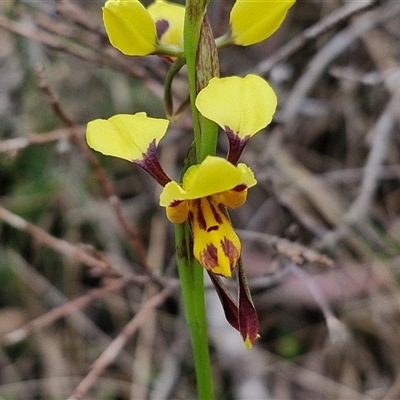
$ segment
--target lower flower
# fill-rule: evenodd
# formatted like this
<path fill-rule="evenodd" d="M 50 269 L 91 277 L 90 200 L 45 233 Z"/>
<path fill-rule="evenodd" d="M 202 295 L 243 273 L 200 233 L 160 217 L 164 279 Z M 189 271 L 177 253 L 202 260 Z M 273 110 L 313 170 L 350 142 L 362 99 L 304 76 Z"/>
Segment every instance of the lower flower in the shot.
<path fill-rule="evenodd" d="M 244 164 L 239 164 L 235 166 L 228 161 L 219 157 L 209 156 L 200 164 L 190 167 L 184 177 L 182 185 L 172 181 L 166 184 L 160 198 L 160 205 L 166 207 L 167 218 L 174 223 L 181 223 L 189 219 L 194 243 L 194 255 L 198 262 L 210 272 L 229 278 L 239 259 L 241 251 L 241 243 L 233 228 L 226 212 L 226 208 L 235 208 L 240 206 L 245 202 L 248 188 L 256 184 L 253 172 Z"/>

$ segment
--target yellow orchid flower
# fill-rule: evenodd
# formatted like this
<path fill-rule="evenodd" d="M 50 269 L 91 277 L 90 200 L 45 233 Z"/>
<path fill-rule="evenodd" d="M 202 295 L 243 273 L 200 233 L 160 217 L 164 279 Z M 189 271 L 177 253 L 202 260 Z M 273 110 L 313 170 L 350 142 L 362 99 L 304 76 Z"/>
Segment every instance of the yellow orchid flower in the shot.
<path fill-rule="evenodd" d="M 212 78 L 207 86 L 200 91 L 196 99 L 196 107 L 203 116 L 217 123 L 226 132 L 230 145 L 228 160 L 235 164 L 239 158 L 244 146 L 251 137 L 265 127 L 270 123 L 277 107 L 277 96 L 267 81 L 256 75 L 250 74 L 243 78 L 235 76 L 222 78 Z"/>
<path fill-rule="evenodd" d="M 183 6 L 163 0 L 158 0 L 151 4 L 147 9 L 137 0 L 108 0 L 103 8 L 103 21 L 111 44 L 123 53 L 127 55 L 136 56 L 142 56 L 155 53 L 175 56 L 182 53 L 183 43 L 183 30 L 185 9 Z"/>
<path fill-rule="evenodd" d="M 245 46 L 251 45 L 263 41 L 274 33 L 282 23 L 286 16 L 287 12 L 296 0 L 236 0 L 230 14 L 230 31 L 229 35 L 235 44 Z"/>
<path fill-rule="evenodd" d="M 237 208 L 245 202 L 248 188 L 257 184 L 254 175 L 250 168 L 243 163 L 235 166 L 228 161 L 219 157 L 208 156 L 202 163 L 189 168 L 185 174 L 181 185 L 174 181 L 169 182 L 164 188 L 160 196 L 160 205 L 166 208 L 167 218 L 174 223 L 182 223 L 188 218 L 191 226 L 194 243 L 194 256 L 202 266 L 212 273 L 229 277 L 236 265 L 241 253 L 241 242 L 234 231 L 224 208 Z"/>
<path fill-rule="evenodd" d="M 169 121 L 165 119 L 148 117 L 145 112 L 140 112 L 133 115 L 127 114 L 122 114 L 116 115 L 108 119 L 97 119 L 89 122 L 87 126 L 86 137 L 88 145 L 92 148 L 106 155 L 117 157 L 133 162 L 140 166 L 162 185 L 166 184 L 171 180 L 166 175 L 159 164 L 156 152 L 156 148 L 159 142 L 165 134 L 169 124 Z"/>

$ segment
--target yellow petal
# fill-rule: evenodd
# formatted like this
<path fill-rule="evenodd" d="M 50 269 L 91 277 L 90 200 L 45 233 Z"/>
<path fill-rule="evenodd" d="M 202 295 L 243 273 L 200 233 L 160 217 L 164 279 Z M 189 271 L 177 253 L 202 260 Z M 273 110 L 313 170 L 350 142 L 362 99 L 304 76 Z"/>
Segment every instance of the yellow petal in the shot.
<path fill-rule="evenodd" d="M 237 208 L 244 204 L 247 198 L 247 189 L 237 191 L 237 190 L 233 189 L 215 195 L 213 196 L 218 198 L 218 202 L 219 202 L 223 205 L 228 208 Z"/>
<path fill-rule="evenodd" d="M 239 259 L 241 250 L 241 244 L 225 212 L 211 195 L 211 197 L 189 201 L 189 215 L 194 244 L 193 254 L 200 264 L 205 268 L 215 274 L 222 275 L 229 278 Z"/>
<path fill-rule="evenodd" d="M 148 11 L 156 25 L 158 40 L 161 44 L 174 47 L 181 50 L 183 49 L 183 31 L 185 11 L 185 7 L 181 5 L 162 0 L 157 0 L 148 7 Z"/>
<path fill-rule="evenodd" d="M 212 156 L 208 156 L 201 164 L 195 165 L 189 168 L 184 176 L 182 186 L 175 182 L 168 183 L 164 188 L 160 196 L 160 205 L 165 207 L 170 205 L 176 201 L 198 199 L 229 190 L 234 188 L 239 185 L 243 184 L 248 188 L 257 184 L 252 171 L 246 164 L 241 164 L 235 166 L 223 158 Z"/>
<path fill-rule="evenodd" d="M 185 222 L 188 217 L 189 211 L 188 205 L 188 201 L 179 201 L 175 203 L 174 203 L 166 208 L 166 214 L 169 221 L 175 224 L 179 224 Z M 175 183 L 176 185 L 176 182 L 171 182 L 168 184 Z"/>
<path fill-rule="evenodd" d="M 275 93 L 268 83 L 260 77 L 254 74 L 250 74 L 243 78 L 235 76 L 222 78 L 212 78 L 207 86 L 200 91 L 196 99 L 196 106 L 202 115 L 218 124 L 225 131 L 227 126 L 242 139 L 253 135 L 268 125 L 271 121 L 276 109 L 277 103 L 277 98 Z"/>
<path fill-rule="evenodd" d="M 141 56 L 153 53 L 156 49 L 156 27 L 154 21 L 149 13 L 138 0 L 108 0 L 103 8 L 103 21 L 111 44 L 123 53 L 127 55 L 134 55 Z"/>
<path fill-rule="evenodd" d="M 132 115 L 124 114 L 115 115 L 107 120 L 99 119 L 89 122 L 87 126 L 86 137 L 88 145 L 92 148 L 104 154 L 132 161 L 142 160 L 152 142 L 156 145 L 165 134 L 169 121 L 165 119 L 147 117 L 146 113 L 143 112 Z"/>
<path fill-rule="evenodd" d="M 289 8 L 295 3 L 295 0 L 283 0 L 279 1 L 273 0 L 236 0 L 230 14 L 230 24 L 233 38 L 235 44 L 246 46 L 260 42 L 272 35 L 279 27 L 283 21 Z"/>

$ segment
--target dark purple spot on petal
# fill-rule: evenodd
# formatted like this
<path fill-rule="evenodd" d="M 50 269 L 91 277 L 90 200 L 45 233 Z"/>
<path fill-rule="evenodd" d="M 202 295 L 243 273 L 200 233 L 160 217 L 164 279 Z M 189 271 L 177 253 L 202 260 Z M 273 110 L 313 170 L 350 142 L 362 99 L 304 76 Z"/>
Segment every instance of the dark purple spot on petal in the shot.
<path fill-rule="evenodd" d="M 212 226 L 208 228 L 207 227 L 207 232 L 215 231 L 219 229 L 219 226 L 218 225 L 214 225 Z"/>
<path fill-rule="evenodd" d="M 157 20 L 155 24 L 156 24 L 156 28 L 157 38 L 159 41 L 161 38 L 168 29 L 169 27 L 169 23 L 167 20 L 163 19 L 161 20 Z"/>
<path fill-rule="evenodd" d="M 239 192 L 243 191 L 243 190 L 247 189 L 247 186 L 244 184 L 240 184 L 233 188 L 234 191 Z"/>

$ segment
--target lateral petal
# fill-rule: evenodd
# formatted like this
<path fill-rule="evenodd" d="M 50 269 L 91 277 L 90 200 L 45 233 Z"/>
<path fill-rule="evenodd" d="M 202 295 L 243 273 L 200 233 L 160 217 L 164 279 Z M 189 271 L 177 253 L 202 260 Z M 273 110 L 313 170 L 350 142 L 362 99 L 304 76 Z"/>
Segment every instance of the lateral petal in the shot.
<path fill-rule="evenodd" d="M 235 76 L 222 78 L 212 78 L 207 86 L 200 91 L 196 99 L 196 106 L 202 115 L 215 122 L 224 130 L 228 128 L 242 140 L 252 136 L 265 127 L 270 123 L 277 107 L 277 96 L 267 81 L 256 75 L 250 74 L 243 78 Z"/>
<path fill-rule="evenodd" d="M 87 126 L 86 137 L 88 145 L 92 148 L 106 155 L 117 157 L 130 161 L 138 161 L 143 160 L 151 144 L 157 145 L 161 138 L 165 135 L 169 122 L 165 119 L 147 117 L 146 113 L 142 112 L 133 115 L 127 114 L 122 114 L 116 115 L 108 119 L 99 119 L 89 122 Z"/>

